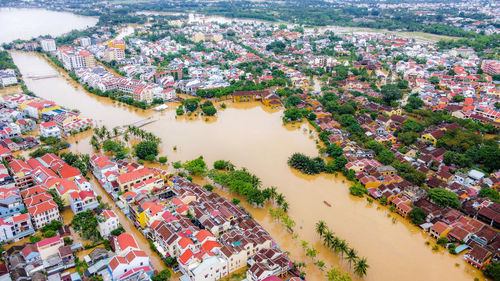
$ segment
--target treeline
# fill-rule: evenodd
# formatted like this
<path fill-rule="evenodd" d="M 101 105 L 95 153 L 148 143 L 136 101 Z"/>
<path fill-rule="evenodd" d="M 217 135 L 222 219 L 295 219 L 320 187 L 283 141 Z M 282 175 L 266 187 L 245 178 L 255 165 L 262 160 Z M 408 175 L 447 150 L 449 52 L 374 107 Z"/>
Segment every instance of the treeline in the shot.
<path fill-rule="evenodd" d="M 441 40 L 437 42 L 437 46 L 442 50 L 465 47 L 469 47 L 473 48 L 477 52 L 483 52 L 488 49 L 493 49 L 491 55 L 498 54 L 500 46 L 500 34 L 494 34 L 492 35 L 476 35 L 471 38 L 464 38 L 456 40 Z"/>
<path fill-rule="evenodd" d="M 6 69 L 8 68 L 13 69 L 17 72 L 18 72 L 18 68 L 17 67 L 14 63 L 10 55 L 7 51 L 0 51 L 0 69 Z"/>

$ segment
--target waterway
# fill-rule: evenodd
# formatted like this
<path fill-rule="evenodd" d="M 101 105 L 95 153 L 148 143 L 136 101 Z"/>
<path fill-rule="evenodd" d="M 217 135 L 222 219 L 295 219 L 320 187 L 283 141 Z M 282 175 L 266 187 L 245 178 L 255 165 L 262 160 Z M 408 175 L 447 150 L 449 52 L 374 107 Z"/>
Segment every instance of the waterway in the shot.
<path fill-rule="evenodd" d="M 20 8 L 0 8 L 0 25 L 1 29 L 0 44 L 10 42 L 17 39 L 30 39 L 34 37 L 45 35 L 58 36 L 75 29 L 81 30 L 96 24 L 98 19 L 94 17 L 81 16 L 66 12 L 59 12 L 42 9 Z"/>
<path fill-rule="evenodd" d="M 395 214 L 390 214 L 387 209 L 348 195 L 348 184 L 343 177 L 330 175 L 304 176 L 288 167 L 286 161 L 293 152 L 301 152 L 311 156 L 317 154 L 316 144 L 317 136 L 311 132 L 308 124 L 282 125 L 282 111 L 270 110 L 257 103 L 233 104 L 227 100 L 228 109 L 218 111 L 218 117 L 206 120 L 199 117 L 175 117 L 175 105 L 170 105 L 167 111 L 160 113 L 123 106 L 106 99 L 89 94 L 60 72 L 58 77 L 39 80 L 25 79 L 27 87 L 40 97 L 52 100 L 65 107 L 79 109 L 81 113 L 110 128 L 131 123 L 149 117 L 157 120 L 143 128 L 162 138 L 162 155 L 166 155 L 170 161 L 186 161 L 202 155 L 208 164 L 219 159 L 230 160 L 239 167 L 246 167 L 261 178 L 264 186 L 276 186 L 285 196 L 290 205 L 289 213 L 297 223 L 296 232 L 300 238 L 294 239 L 280 225 L 272 220 L 265 209 L 254 208 L 243 202 L 242 203 L 271 234 L 285 251 L 289 251 L 294 260 L 307 262 L 307 280 L 324 280 L 324 272 L 320 272 L 304 254 L 300 240 L 309 241 L 319 252 L 318 259 L 324 261 L 328 267 L 332 265 L 350 273 L 349 264 L 322 246 L 314 229 L 315 223 L 323 219 L 336 235 L 346 240 L 357 251 L 359 256 L 366 257 L 370 266 L 366 280 L 471 280 L 475 277 L 481 278 L 481 274 L 463 261 L 462 256 L 452 256 L 444 251 L 433 252 L 431 248 L 434 243 L 428 236 Z M 22 74 L 55 71 L 54 67 L 35 54 L 15 52 L 11 54 Z M 88 143 L 91 133 L 87 132 L 77 137 L 79 142 L 71 147 L 74 151 L 88 153 L 93 151 Z M 229 199 L 237 196 L 219 191 Z M 332 208 L 323 204 L 323 200 L 330 201 Z M 425 241 L 432 241 L 430 246 L 425 245 Z"/>

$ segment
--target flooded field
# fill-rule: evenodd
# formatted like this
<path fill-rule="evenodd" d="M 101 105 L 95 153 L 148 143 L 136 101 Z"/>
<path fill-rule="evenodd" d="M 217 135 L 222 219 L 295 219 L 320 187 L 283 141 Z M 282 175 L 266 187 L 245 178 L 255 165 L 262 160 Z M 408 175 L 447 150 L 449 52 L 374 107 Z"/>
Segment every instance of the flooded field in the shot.
<path fill-rule="evenodd" d="M 285 251 L 289 251 L 294 260 L 308 262 L 307 274 L 308 280 L 324 280 L 324 272 L 320 272 L 304 254 L 300 241 L 306 239 L 320 251 L 317 259 L 350 273 L 349 264 L 322 246 L 314 229 L 315 222 L 324 220 L 335 234 L 344 239 L 357 251 L 359 256 L 366 257 L 370 266 L 366 280 L 376 281 L 381 280 L 470 280 L 481 276 L 479 272 L 466 264 L 461 256 L 454 257 L 443 251 L 434 252 L 425 243 L 431 239 L 425 234 L 385 208 L 369 203 L 364 199 L 354 198 L 347 193 L 349 185 L 343 177 L 330 175 L 304 176 L 289 168 L 285 162 L 294 151 L 316 156 L 316 137 L 308 124 L 282 125 L 282 112 L 266 108 L 257 103 L 235 104 L 227 103 L 229 108 L 219 111 L 217 118 L 206 120 L 199 117 L 175 117 L 175 105 L 170 105 L 167 111 L 160 113 L 132 108 L 89 94 L 61 73 L 57 78 L 38 80 L 25 79 L 27 87 L 37 95 L 72 109 L 78 109 L 83 114 L 110 128 L 131 123 L 149 117 L 157 120 L 143 128 L 162 138 L 162 155 L 168 156 L 169 162 L 190 160 L 201 155 L 210 166 L 215 160 L 224 159 L 229 160 L 239 167 L 244 167 L 261 178 L 264 186 L 276 186 L 285 196 L 290 205 L 289 213 L 297 223 L 296 232 L 300 237 L 294 240 L 279 223 L 273 222 L 266 209 L 254 208 L 243 202 L 242 203 L 271 234 Z M 42 58 L 31 53 L 13 53 L 14 60 L 23 74 L 56 70 Z M 72 150 L 84 153 L 92 153 L 89 143 L 91 132 L 76 136 Z M 238 196 L 223 191 L 216 191 L 231 199 Z M 327 207 L 322 201 L 328 200 L 333 206 Z M 125 230 L 137 232 L 132 226 Z"/>

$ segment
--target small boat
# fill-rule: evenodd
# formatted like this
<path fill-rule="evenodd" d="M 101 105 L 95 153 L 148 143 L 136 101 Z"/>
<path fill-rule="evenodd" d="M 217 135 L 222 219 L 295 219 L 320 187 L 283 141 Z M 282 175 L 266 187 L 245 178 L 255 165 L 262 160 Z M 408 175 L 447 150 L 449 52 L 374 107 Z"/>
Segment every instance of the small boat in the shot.
<path fill-rule="evenodd" d="M 325 201 L 322 202 L 329 207 L 331 207 L 331 204 L 329 202 Z"/>

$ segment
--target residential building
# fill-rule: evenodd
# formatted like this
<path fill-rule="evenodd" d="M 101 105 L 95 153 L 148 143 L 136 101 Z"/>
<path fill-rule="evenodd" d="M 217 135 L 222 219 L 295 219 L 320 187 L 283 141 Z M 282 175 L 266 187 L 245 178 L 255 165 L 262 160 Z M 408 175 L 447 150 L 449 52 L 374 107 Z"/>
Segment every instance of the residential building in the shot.
<path fill-rule="evenodd" d="M 98 229 L 102 237 L 106 238 L 110 236 L 112 231 L 116 229 L 120 226 L 119 220 L 116 214 L 111 210 L 104 210 L 99 217 L 99 220 Z"/>
<path fill-rule="evenodd" d="M 46 52 L 54 52 L 57 50 L 55 40 L 53 39 L 44 39 L 40 41 L 41 43 L 42 50 Z"/>
<path fill-rule="evenodd" d="M 49 122 L 47 122 L 40 124 L 40 134 L 41 136 L 46 138 L 51 137 L 55 137 L 59 139 L 61 138 L 61 130 L 57 126 L 55 122 L 51 121 Z"/>

